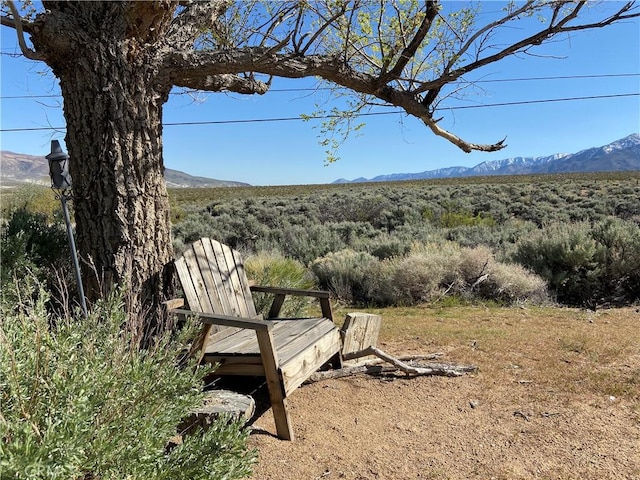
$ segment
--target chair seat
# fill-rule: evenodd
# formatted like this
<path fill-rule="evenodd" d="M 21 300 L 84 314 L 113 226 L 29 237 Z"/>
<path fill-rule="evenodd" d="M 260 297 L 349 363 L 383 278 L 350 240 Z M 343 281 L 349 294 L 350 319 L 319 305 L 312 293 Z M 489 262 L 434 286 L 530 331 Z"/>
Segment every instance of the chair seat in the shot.
<path fill-rule="evenodd" d="M 273 325 L 272 332 L 275 350 L 286 395 L 298 387 L 307 377 L 330 359 L 341 346 L 340 334 L 331 320 L 324 318 L 312 318 L 308 319 L 287 319 L 269 320 Z M 204 361 L 219 364 L 216 373 L 222 375 L 265 375 L 255 331 L 245 329 L 228 336 L 221 340 L 212 342 L 206 346 Z"/>

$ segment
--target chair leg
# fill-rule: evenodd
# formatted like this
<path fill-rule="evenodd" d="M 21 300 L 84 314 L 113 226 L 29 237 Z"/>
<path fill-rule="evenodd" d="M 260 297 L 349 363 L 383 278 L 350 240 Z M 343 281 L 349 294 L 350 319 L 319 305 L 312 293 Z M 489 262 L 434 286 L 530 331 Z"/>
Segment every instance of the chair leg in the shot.
<path fill-rule="evenodd" d="M 274 395 L 270 387 L 269 390 L 269 394 L 275 422 L 277 435 L 280 439 L 294 441 L 294 435 L 287 407 L 287 399 L 282 397 L 282 395 L 278 392 Z"/>
<path fill-rule="evenodd" d="M 268 389 L 278 437 L 287 440 L 294 441 L 294 435 L 286 405 L 286 401 L 284 387 L 278 368 L 278 359 L 273 344 L 273 339 L 270 330 L 265 329 L 256 331 L 258 341 Z"/>

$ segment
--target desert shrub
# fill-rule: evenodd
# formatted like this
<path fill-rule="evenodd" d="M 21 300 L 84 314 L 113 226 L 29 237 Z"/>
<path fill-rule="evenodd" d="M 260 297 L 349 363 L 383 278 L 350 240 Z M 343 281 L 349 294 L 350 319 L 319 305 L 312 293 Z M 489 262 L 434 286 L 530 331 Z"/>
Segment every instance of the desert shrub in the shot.
<path fill-rule="evenodd" d="M 496 221 L 488 214 L 481 212 L 475 214 L 471 212 L 460 209 L 448 209 L 442 212 L 438 221 L 439 225 L 444 228 L 452 228 L 462 226 L 472 226 L 483 225 L 491 227 L 495 225 Z"/>
<path fill-rule="evenodd" d="M 406 305 L 439 301 L 448 296 L 453 296 L 471 301 L 480 300 L 490 300 L 508 304 L 519 302 L 542 303 L 548 301 L 546 281 L 517 264 L 506 264 L 496 261 L 492 251 L 486 247 L 464 248 L 453 242 L 414 244 L 410 252 L 403 256 L 396 256 L 382 261 L 370 254 L 347 249 L 318 258 L 311 267 L 322 287 L 332 290 L 339 298 L 348 303 L 379 306 Z"/>
<path fill-rule="evenodd" d="M 309 227 L 305 227 L 297 225 L 286 225 L 278 237 L 278 244 L 280 248 L 286 256 L 296 259 L 306 265 L 310 264 L 313 260 L 328 253 L 342 249 L 345 245 L 339 234 L 324 225 L 314 225 Z"/>
<path fill-rule="evenodd" d="M 1 207 L 1 213 L 2 217 L 6 218 L 10 217 L 12 212 L 18 210 L 23 210 L 31 213 L 43 215 L 47 223 L 57 222 L 61 221 L 61 213 L 60 202 L 55 196 L 50 189 L 43 186 L 31 184 L 26 184 L 17 188 L 9 193 L 3 192 L 3 201 Z"/>
<path fill-rule="evenodd" d="M 263 252 L 247 257 L 245 267 L 248 278 L 260 285 L 305 289 L 314 288 L 314 282 L 308 269 L 298 261 L 284 257 L 281 253 Z M 303 317 L 310 304 L 310 297 L 293 296 L 289 295 L 286 298 L 281 311 L 280 317 Z M 256 292 L 253 296 L 256 309 L 258 314 L 263 314 L 266 318 L 273 299 L 272 295 Z"/>
<path fill-rule="evenodd" d="M 484 225 L 475 225 L 455 227 L 442 232 L 447 240 L 454 241 L 462 246 L 471 248 L 483 245 L 488 247 L 499 256 L 502 256 L 510 250 L 518 239 L 529 232 L 537 229 L 536 223 L 515 219 L 509 219 L 499 225 L 492 226 Z"/>
<path fill-rule="evenodd" d="M 574 224 L 551 224 L 517 243 L 514 259 L 541 276 L 548 282 L 560 302 L 574 305 L 593 306 L 604 303 L 628 303 L 640 300 L 640 231 L 634 223 L 618 219 L 610 218 L 591 225 L 586 222 Z"/>
<path fill-rule="evenodd" d="M 167 452 L 166 446 L 185 414 L 202 403 L 202 377 L 211 369 L 176 368 L 176 360 L 184 344 L 181 339 L 166 335 L 156 338 L 155 343 L 141 351 L 135 333 L 127 330 L 121 297 L 115 296 L 95 306 L 87 318 L 49 318 L 44 308 L 46 297 L 41 290 L 33 302 L 16 311 L 13 304 L 2 303 L 0 321 L 0 400 L 2 407 L 0 418 L 0 478 L 25 479 L 182 479 L 241 478 L 249 474 L 254 452 L 246 450 L 247 434 L 238 424 L 221 419 L 207 432 L 199 431 L 185 438 L 183 444 Z"/>
<path fill-rule="evenodd" d="M 484 299 L 491 300 L 510 305 L 510 304 L 526 302 L 538 305 L 549 302 L 549 298 L 547 284 L 541 277 L 529 271 L 519 264 L 509 264 L 496 262 L 491 265 L 487 279 L 483 282 L 479 284 L 479 292 Z"/>
<path fill-rule="evenodd" d="M 450 241 L 442 244 L 416 244 L 406 257 L 398 258 L 393 261 L 391 277 L 391 284 L 395 303 L 402 305 L 409 305 L 431 301 L 444 294 L 444 279 L 454 277 L 455 265 L 452 261 L 458 256 L 459 247 Z"/>
<path fill-rule="evenodd" d="M 385 277 L 380 261 L 375 257 L 365 252 L 359 252 L 349 249 L 345 249 L 317 259 L 312 263 L 311 268 L 316 277 L 320 286 L 333 292 L 338 299 L 350 304 L 383 304 L 387 303 L 381 298 L 385 291 Z"/>
<path fill-rule="evenodd" d="M 501 263 L 496 260 L 491 250 L 486 247 L 464 248 L 452 242 L 416 245 L 406 257 L 395 259 L 391 262 L 391 279 L 389 287 L 393 293 L 392 303 L 409 305 L 439 300 L 446 296 L 454 296 L 472 301 L 479 300 L 490 300 L 508 304 L 519 302 L 542 303 L 547 301 L 546 284 L 541 278 L 527 271 L 521 266 Z"/>
<path fill-rule="evenodd" d="M 25 279 L 30 282 L 33 276 L 38 281 L 46 284 L 47 291 L 54 291 L 58 288 L 57 279 L 62 279 L 69 284 L 73 284 L 71 269 L 71 260 L 66 231 L 63 225 L 59 223 L 50 224 L 46 214 L 32 211 L 25 207 L 10 211 L 8 221 L 0 226 L 0 283 L 3 298 L 8 302 L 16 302 L 14 282 L 18 279 Z"/>
<path fill-rule="evenodd" d="M 603 300 L 614 303 L 628 303 L 640 301 L 640 228 L 632 222 L 622 220 L 614 218 L 609 218 L 595 224 L 592 230 L 592 236 L 599 246 L 598 259 L 602 296 Z"/>
<path fill-rule="evenodd" d="M 209 216 L 201 212 L 188 214 L 184 220 L 173 226 L 172 231 L 173 245 L 176 252 L 180 253 L 186 249 L 186 247 L 200 238 L 205 237 L 215 238 L 217 233 L 217 226 L 214 220 Z"/>
<path fill-rule="evenodd" d="M 485 247 L 463 248 L 453 242 L 414 244 L 410 252 L 403 256 L 397 256 L 381 261 L 368 253 L 345 250 L 327 255 L 314 261 L 312 268 L 321 286 L 331 289 L 339 298 L 348 303 L 379 306 L 408 305 L 438 301 L 447 296 L 453 296 L 471 301 L 480 300 L 490 300 L 508 304 L 519 302 L 542 303 L 547 301 L 546 283 L 538 276 L 517 265 L 504 264 L 497 261 L 490 249 Z"/>
<path fill-rule="evenodd" d="M 405 255 L 410 249 L 410 243 L 407 241 L 403 242 L 400 238 L 396 237 L 387 236 L 379 237 L 375 242 L 371 242 L 368 246 L 368 249 L 372 255 L 381 260 L 388 259 Z"/>

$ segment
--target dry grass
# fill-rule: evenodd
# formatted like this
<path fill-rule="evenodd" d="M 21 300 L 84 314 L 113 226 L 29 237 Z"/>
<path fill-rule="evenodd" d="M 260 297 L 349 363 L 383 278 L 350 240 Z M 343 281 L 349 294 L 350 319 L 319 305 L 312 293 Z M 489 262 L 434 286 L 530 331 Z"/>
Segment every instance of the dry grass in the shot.
<path fill-rule="evenodd" d="M 540 387 L 530 389 L 531 393 L 541 397 L 560 391 L 577 395 L 590 395 L 600 399 L 611 396 L 635 403 L 635 410 L 640 416 L 640 315 L 635 308 L 612 309 L 595 312 L 565 308 L 493 308 L 477 307 L 387 309 L 374 311 L 383 315 L 384 321 L 380 339 L 381 344 L 396 351 L 424 351 L 427 345 L 429 351 L 441 351 L 460 362 L 478 364 L 489 387 L 496 382 L 513 382 L 523 385 L 534 385 Z"/>

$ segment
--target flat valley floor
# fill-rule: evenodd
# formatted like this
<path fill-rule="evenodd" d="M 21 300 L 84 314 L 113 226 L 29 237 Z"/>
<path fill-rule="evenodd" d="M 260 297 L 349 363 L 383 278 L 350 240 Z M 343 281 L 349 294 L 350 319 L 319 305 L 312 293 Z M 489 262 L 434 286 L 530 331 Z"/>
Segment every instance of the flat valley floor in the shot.
<path fill-rule="evenodd" d="M 383 479 L 630 479 L 640 479 L 640 314 L 637 307 L 589 312 L 573 309 L 549 309 L 461 307 L 449 309 L 392 309 L 372 311 L 384 315 L 379 348 L 397 355 L 443 352 L 441 361 L 477 364 L 479 372 L 455 378 L 435 377 L 374 377 L 363 375 L 322 381 L 302 386 L 288 400 L 296 437 L 293 443 L 276 439 L 271 410 L 254 422 L 250 444 L 260 452 L 253 480 L 342 479 L 356 480 Z"/>

